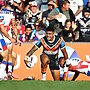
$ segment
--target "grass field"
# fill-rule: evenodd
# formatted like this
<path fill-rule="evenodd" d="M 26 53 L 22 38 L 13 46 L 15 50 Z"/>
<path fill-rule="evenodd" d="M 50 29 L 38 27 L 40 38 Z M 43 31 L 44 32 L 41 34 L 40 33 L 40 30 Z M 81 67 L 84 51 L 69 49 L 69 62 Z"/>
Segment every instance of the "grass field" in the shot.
<path fill-rule="evenodd" d="M 0 90 L 89 90 L 90 88 L 90 81 L 45 81 L 31 80 L 17 81 L 13 80 L 11 81 L 0 81 Z"/>

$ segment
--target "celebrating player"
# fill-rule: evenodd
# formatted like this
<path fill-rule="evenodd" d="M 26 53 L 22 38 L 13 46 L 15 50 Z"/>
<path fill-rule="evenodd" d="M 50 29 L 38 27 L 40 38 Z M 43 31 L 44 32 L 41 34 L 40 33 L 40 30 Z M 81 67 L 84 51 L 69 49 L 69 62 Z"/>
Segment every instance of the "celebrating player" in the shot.
<path fill-rule="evenodd" d="M 26 55 L 24 60 L 26 65 L 27 65 L 27 61 L 32 54 L 42 46 L 43 46 L 43 51 L 41 55 L 40 54 L 41 66 L 42 80 L 46 80 L 46 72 L 47 66 L 49 63 L 49 67 L 54 80 L 60 80 L 60 74 L 58 60 L 58 54 L 59 48 L 60 48 L 65 58 L 65 60 L 69 58 L 68 57 L 65 46 L 65 43 L 62 38 L 59 37 L 61 36 L 57 36 L 54 34 L 54 30 L 50 25 L 46 30 L 46 35 L 42 38 L 33 46 L 31 50 L 30 49 Z"/>

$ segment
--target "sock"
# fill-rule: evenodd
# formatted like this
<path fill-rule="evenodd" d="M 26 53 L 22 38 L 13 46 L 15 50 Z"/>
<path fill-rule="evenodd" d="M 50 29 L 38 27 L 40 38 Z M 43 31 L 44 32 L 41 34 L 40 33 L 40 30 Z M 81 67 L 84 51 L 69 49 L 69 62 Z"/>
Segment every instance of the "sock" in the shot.
<path fill-rule="evenodd" d="M 46 68 L 41 68 L 42 76 L 42 80 L 46 80 Z"/>
<path fill-rule="evenodd" d="M 8 62 L 8 75 L 12 75 L 12 66 L 13 66 L 12 62 Z"/>
<path fill-rule="evenodd" d="M 42 79 L 46 79 L 46 73 L 42 73 Z"/>
<path fill-rule="evenodd" d="M 4 73 L 6 69 L 7 61 L 2 60 L 2 62 L 0 64 L 0 76 Z"/>

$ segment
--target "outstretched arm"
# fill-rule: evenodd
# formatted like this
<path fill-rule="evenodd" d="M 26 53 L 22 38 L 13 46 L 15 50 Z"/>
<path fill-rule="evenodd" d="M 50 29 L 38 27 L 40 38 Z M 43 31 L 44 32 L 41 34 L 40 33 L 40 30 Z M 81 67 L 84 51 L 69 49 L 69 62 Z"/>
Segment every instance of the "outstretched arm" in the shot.
<path fill-rule="evenodd" d="M 26 55 L 24 59 L 24 62 L 27 67 L 31 68 L 31 66 L 32 62 L 27 60 L 29 59 L 29 58 L 38 48 L 34 45 L 30 51 L 29 49 L 29 51 Z"/>
<path fill-rule="evenodd" d="M 34 45 L 31 50 L 29 50 L 27 54 L 25 55 L 29 57 L 39 48 Z"/>

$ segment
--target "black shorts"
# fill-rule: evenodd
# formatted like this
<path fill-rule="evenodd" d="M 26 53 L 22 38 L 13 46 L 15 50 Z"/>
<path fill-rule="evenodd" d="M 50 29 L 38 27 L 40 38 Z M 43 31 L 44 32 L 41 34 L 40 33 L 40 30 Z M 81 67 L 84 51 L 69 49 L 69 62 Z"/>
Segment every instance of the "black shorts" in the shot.
<path fill-rule="evenodd" d="M 50 70 L 59 70 L 59 68 L 58 59 L 56 55 L 48 55 L 50 61 L 49 66 Z"/>

